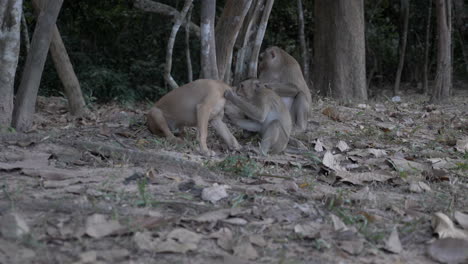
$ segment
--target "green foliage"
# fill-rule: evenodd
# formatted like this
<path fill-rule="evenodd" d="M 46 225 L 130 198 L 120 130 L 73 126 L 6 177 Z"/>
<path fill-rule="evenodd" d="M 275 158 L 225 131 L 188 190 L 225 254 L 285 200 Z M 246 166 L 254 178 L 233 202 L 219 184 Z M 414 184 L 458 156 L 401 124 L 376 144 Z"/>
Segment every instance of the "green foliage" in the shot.
<path fill-rule="evenodd" d="M 238 175 L 242 177 L 252 177 L 259 171 L 259 167 L 258 163 L 244 156 L 237 155 L 233 156 L 228 156 L 222 161 L 216 164 L 215 167 L 220 169 L 220 170 Z"/>

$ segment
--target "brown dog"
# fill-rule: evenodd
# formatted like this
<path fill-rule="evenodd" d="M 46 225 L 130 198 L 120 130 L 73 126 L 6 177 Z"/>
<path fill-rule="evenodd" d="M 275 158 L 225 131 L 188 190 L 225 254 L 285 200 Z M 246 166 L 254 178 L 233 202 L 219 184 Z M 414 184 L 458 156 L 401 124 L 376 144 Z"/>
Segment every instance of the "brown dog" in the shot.
<path fill-rule="evenodd" d="M 196 126 L 198 129 L 198 138 L 200 146 L 200 151 L 203 155 L 212 156 L 216 154 L 213 151 L 209 150 L 206 144 L 209 122 L 230 148 L 236 150 L 240 149 L 240 145 L 222 120 L 224 113 L 224 107 L 226 100 L 224 96 L 225 91 L 231 90 L 231 87 L 220 81 L 204 79 L 200 79 L 175 89 L 171 91 L 157 101 L 154 107 L 152 107 L 147 115 L 147 122 L 149 130 L 154 134 L 162 132 L 167 138 L 176 139 L 172 131 L 188 126 Z"/>

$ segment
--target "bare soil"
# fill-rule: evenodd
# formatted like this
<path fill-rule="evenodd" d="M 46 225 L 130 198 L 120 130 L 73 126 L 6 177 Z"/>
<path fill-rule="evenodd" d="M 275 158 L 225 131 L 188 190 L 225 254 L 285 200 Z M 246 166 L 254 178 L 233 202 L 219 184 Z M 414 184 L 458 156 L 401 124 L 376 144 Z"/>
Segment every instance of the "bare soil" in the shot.
<path fill-rule="evenodd" d="M 428 242 L 435 238 L 431 220 L 437 211 L 452 217 L 455 211 L 468 212 L 468 150 L 463 149 L 462 142 L 468 138 L 468 88 L 456 90 L 450 104 L 428 105 L 426 97 L 410 92 L 400 96 L 401 102 L 393 102 L 391 97 L 376 98 L 365 104 L 341 105 L 327 99 L 317 99 L 307 133 L 297 133 L 284 154 L 265 157 L 257 154 L 258 138 L 231 127 L 244 149 L 240 152 L 228 152 L 219 138 L 210 131 L 208 144 L 218 155 L 208 159 L 197 154 L 196 129 L 185 129 L 183 145 L 176 145 L 149 133 L 145 125 L 144 115 L 149 106 L 145 105 L 130 108 L 117 105 L 97 106 L 87 118 L 69 119 L 64 98 L 40 98 L 33 132 L 25 134 L 6 132 L 0 134 L 0 263 L 434 263 L 427 253 Z M 393 230 L 397 231 L 398 237 L 390 239 Z"/>

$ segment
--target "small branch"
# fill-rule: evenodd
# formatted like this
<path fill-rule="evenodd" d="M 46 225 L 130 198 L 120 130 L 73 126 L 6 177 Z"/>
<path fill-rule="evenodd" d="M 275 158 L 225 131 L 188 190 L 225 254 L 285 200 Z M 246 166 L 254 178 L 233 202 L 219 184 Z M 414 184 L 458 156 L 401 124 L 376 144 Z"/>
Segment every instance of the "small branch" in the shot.
<path fill-rule="evenodd" d="M 186 0 L 183 8 L 180 14 L 175 21 L 174 25 L 172 29 L 170 37 L 168 42 L 166 56 L 166 62 L 164 74 L 164 78 L 166 82 L 170 85 L 172 89 L 179 87 L 178 85 L 172 77 L 171 75 L 172 61 L 172 54 L 176 36 L 178 31 L 188 12 L 192 4 L 193 0 Z"/>
<path fill-rule="evenodd" d="M 191 6 L 188 12 L 185 25 L 185 44 L 186 48 L 185 52 L 186 54 L 187 70 L 188 82 L 192 82 L 193 80 L 193 74 L 191 58 L 190 49 L 190 31 L 189 22 L 191 21 L 191 17 L 193 6 Z"/>

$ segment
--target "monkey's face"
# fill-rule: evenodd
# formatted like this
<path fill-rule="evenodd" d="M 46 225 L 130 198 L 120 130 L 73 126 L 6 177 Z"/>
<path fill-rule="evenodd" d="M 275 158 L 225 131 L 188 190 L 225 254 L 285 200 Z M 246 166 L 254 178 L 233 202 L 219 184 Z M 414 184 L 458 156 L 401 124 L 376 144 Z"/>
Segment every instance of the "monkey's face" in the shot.
<path fill-rule="evenodd" d="M 259 71 L 267 70 L 273 68 L 274 68 L 280 64 L 279 59 L 278 48 L 274 47 L 271 47 L 267 49 L 260 55 Z"/>
<path fill-rule="evenodd" d="M 246 80 L 241 83 L 237 89 L 237 94 L 238 94 L 243 97 L 250 100 L 251 99 L 254 97 L 256 90 L 256 88 L 260 86 L 260 82 L 257 80 Z"/>

